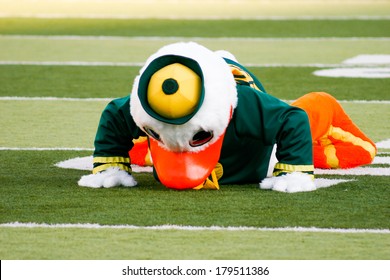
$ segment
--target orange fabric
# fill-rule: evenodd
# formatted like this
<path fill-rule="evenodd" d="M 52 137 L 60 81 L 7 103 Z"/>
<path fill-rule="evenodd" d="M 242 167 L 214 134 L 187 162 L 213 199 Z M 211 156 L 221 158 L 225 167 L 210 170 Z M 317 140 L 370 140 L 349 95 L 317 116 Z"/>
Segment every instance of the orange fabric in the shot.
<path fill-rule="evenodd" d="M 303 96 L 298 99 L 290 105 L 295 106 L 305 110 L 309 118 L 311 131 L 313 142 L 317 141 L 326 134 L 330 126 L 333 122 L 334 115 L 338 108 L 334 108 L 334 104 L 333 97 L 325 93 L 319 92 L 321 93 L 310 93 Z"/>
<path fill-rule="evenodd" d="M 315 143 L 313 143 L 313 157 L 314 167 L 317 168 L 327 169 L 331 168 L 329 164 L 327 163 L 327 159 L 325 154 L 324 151 L 324 147 L 319 145 Z"/>
<path fill-rule="evenodd" d="M 350 168 L 371 163 L 376 153 L 376 148 L 375 143 L 362 132 L 353 122 L 334 97 L 324 92 L 313 92 L 303 96 L 292 103 L 292 105 L 305 110 L 309 118 L 311 131 L 313 140 L 313 152 L 314 166 L 318 168 Z"/>
<path fill-rule="evenodd" d="M 141 166 L 150 166 L 152 165 L 150 161 L 150 150 L 149 152 L 147 137 L 140 137 L 140 138 L 133 140 L 134 145 L 132 149 L 129 152 L 129 156 L 131 160 L 131 163 L 134 164 Z"/>
<path fill-rule="evenodd" d="M 177 152 L 169 151 L 159 145 L 159 142 L 150 137 L 150 148 L 154 164 L 154 167 L 159 179 L 163 185 L 169 188 L 178 189 L 184 189 L 195 188 L 205 181 L 214 169 L 218 162 L 224 137 L 224 133 L 213 143 L 208 145 L 205 149 L 200 152 Z"/>

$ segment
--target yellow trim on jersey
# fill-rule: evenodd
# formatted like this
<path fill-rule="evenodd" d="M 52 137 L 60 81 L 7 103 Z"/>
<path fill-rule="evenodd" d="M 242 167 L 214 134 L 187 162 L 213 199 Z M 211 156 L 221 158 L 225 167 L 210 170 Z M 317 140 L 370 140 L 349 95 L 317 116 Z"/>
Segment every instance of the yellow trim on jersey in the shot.
<path fill-rule="evenodd" d="M 283 173 L 302 172 L 314 172 L 314 165 L 294 165 L 282 163 L 277 162 L 279 163 L 275 164 L 273 175 L 273 176 L 277 176 Z M 310 174 L 307 175 L 310 175 L 314 180 L 314 175 Z"/>
<path fill-rule="evenodd" d="M 229 64 L 232 73 L 236 81 L 243 81 L 249 84 L 249 86 L 257 90 L 261 91 L 256 85 L 252 77 L 247 72 L 235 65 L 231 64 Z"/>
<path fill-rule="evenodd" d="M 93 163 L 130 163 L 130 159 L 127 157 L 94 157 L 93 159 Z"/>
<path fill-rule="evenodd" d="M 105 164 L 98 166 L 94 168 L 92 173 L 95 174 L 103 171 L 111 167 L 118 167 L 118 168 L 123 170 L 129 173 L 131 173 L 131 168 L 123 164 L 119 163 L 108 163 L 110 164 Z"/>
<path fill-rule="evenodd" d="M 296 165 L 281 163 L 279 162 L 275 164 L 275 169 L 283 170 L 286 172 L 292 172 L 296 171 L 305 172 L 310 172 L 314 171 L 314 166 L 312 165 Z"/>

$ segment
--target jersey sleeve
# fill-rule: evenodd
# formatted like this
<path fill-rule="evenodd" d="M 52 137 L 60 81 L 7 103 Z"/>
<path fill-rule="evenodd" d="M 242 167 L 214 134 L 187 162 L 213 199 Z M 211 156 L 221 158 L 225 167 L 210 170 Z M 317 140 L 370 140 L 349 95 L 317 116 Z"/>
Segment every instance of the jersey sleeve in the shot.
<path fill-rule="evenodd" d="M 273 173 L 274 177 L 297 171 L 306 173 L 313 175 L 314 169 L 312 155 L 312 141 L 309 121 L 306 113 L 302 110 L 296 107 L 291 106 L 284 102 L 268 94 L 246 86 L 238 86 L 239 98 L 235 114 L 237 134 L 241 135 L 241 137 L 250 137 L 261 140 L 266 145 L 277 145 L 276 156 L 278 160 Z"/>
<path fill-rule="evenodd" d="M 143 133 L 136 125 L 130 114 L 130 96 L 115 99 L 109 103 L 103 111 L 100 120 L 94 142 L 95 149 L 93 156 L 93 172 L 94 174 L 105 170 L 111 167 L 117 167 L 130 173 L 131 173 L 131 161 L 129 157 L 129 152 L 134 145 L 132 140 L 144 135 Z"/>

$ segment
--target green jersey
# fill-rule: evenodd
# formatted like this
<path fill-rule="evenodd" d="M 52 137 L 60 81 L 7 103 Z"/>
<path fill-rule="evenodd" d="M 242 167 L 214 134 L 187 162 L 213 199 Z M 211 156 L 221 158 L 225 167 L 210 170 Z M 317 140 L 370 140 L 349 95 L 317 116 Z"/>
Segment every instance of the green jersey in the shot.
<path fill-rule="evenodd" d="M 304 111 L 296 107 L 291 106 L 267 93 L 258 79 L 244 67 L 236 62 L 225 59 L 231 68 L 237 84 L 238 102 L 226 131 L 219 161 L 223 168 L 223 174 L 219 181 L 220 184 L 232 184 L 257 183 L 266 177 L 273 148 L 276 143 L 276 156 L 278 160 L 274 170 L 274 176 L 296 171 L 312 174 L 314 169 L 312 161 L 312 141 L 308 117 Z M 94 163 L 94 173 L 102 171 L 110 167 L 116 166 L 129 172 L 131 171 L 130 165 L 129 152 L 133 146 L 132 140 L 146 135 L 135 123 L 130 113 L 130 96 L 111 101 L 103 112 L 101 118 L 95 140 Z"/>

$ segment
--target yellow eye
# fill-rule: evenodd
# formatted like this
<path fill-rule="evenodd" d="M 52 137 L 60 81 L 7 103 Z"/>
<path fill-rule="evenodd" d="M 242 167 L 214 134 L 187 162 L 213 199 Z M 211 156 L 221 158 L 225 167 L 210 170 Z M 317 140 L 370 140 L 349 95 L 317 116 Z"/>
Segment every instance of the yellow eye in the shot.
<path fill-rule="evenodd" d="M 173 119 L 184 117 L 194 112 L 199 102 L 201 94 L 201 78 L 196 73 L 186 66 L 179 63 L 175 63 L 164 67 L 154 73 L 150 79 L 147 90 L 147 101 L 151 109 L 164 118 Z"/>

